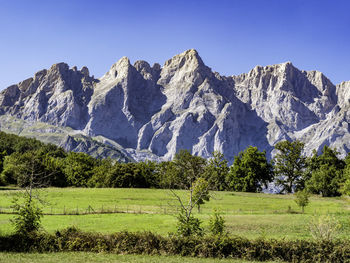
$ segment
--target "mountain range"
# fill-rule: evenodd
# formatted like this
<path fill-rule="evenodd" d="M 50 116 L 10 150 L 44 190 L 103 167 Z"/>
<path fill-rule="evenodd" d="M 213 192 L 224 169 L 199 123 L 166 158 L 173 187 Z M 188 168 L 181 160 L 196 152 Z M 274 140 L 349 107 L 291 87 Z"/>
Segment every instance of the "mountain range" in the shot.
<path fill-rule="evenodd" d="M 305 154 L 310 155 L 314 149 L 319 151 L 326 145 L 337 149 L 342 157 L 350 150 L 350 81 L 335 85 L 319 71 L 309 71 L 299 70 L 290 62 L 267 66 L 257 66 L 249 72 L 236 76 L 223 76 L 206 66 L 196 50 L 190 49 L 168 60 L 161 66 L 157 63 L 152 66 L 145 61 L 137 61 L 132 65 L 127 57 L 122 58 L 114 64 L 106 74 L 98 79 L 90 75 L 88 68 L 84 67 L 79 70 L 64 63 L 55 64 L 49 69 L 37 72 L 33 77 L 4 89 L 0 94 L 0 130 L 27 136 L 35 137 L 43 141 L 57 144 L 69 150 L 86 152 L 96 157 L 112 157 L 121 161 L 158 160 L 170 160 L 179 149 L 188 149 L 194 154 L 209 158 L 214 150 L 222 152 L 231 163 L 235 155 L 250 145 L 257 146 L 259 150 L 265 150 L 270 158 L 274 154 L 273 147 L 280 140 L 300 140 L 305 143 Z"/>

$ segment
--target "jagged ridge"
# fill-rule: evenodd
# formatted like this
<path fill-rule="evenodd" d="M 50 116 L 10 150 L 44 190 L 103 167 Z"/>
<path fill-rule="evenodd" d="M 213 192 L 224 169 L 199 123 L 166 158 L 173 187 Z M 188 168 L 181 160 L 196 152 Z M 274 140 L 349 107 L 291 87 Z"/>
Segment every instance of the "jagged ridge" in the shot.
<path fill-rule="evenodd" d="M 214 72 L 204 64 L 197 51 L 192 49 L 167 60 L 162 68 L 158 63 L 151 67 L 146 61 L 136 61 L 132 66 L 128 58 L 123 57 L 100 79 L 89 76 L 89 70 L 84 66 L 80 71 L 63 63 L 54 65 L 48 70 L 39 71 L 34 77 L 7 88 L 0 95 L 0 113 L 32 122 L 44 122 L 58 126 L 70 127 L 89 136 L 102 136 L 122 146 L 137 160 L 147 158 L 158 159 L 171 159 L 179 149 L 189 149 L 195 154 L 208 158 L 214 150 L 222 151 L 228 159 L 232 160 L 233 156 L 250 145 L 254 145 L 271 155 L 272 147 L 275 143 L 283 139 L 299 139 L 305 142 L 307 155 L 314 149 L 318 150 L 326 144 L 337 149 L 344 155 L 350 149 L 348 124 L 349 118 L 350 82 L 344 82 L 336 86 L 319 71 L 300 71 L 289 62 L 265 67 L 257 66 L 248 73 L 226 77 Z"/>

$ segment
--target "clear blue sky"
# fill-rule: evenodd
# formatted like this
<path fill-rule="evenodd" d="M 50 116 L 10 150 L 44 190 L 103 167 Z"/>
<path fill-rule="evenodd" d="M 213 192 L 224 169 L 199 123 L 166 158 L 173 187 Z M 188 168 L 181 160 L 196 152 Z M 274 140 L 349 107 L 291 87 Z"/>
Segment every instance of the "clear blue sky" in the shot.
<path fill-rule="evenodd" d="M 298 68 L 308 70 L 316 69 L 323 72 L 335 84 L 345 80 L 350 80 L 350 1 L 344 0 L 189 0 L 182 1 L 170 0 L 155 1 L 68 0 L 0 0 L 0 89 L 32 76 L 35 72 L 58 62 L 65 62 L 72 66 L 87 66 L 95 77 L 101 77 L 121 56 L 128 56 L 132 62 L 139 59 L 145 60 L 151 63 L 158 62 L 162 65 L 167 59 L 190 48 L 197 49 L 205 63 L 214 70 L 224 75 L 232 75 L 247 72 L 256 65 L 267 65 L 290 61 Z"/>

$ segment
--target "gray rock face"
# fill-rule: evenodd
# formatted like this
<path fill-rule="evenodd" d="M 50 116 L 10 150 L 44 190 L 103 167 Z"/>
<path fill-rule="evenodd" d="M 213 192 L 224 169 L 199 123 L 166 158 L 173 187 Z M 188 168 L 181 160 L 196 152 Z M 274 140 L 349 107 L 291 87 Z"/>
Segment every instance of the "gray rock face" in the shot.
<path fill-rule="evenodd" d="M 312 124 L 316 123 L 321 119 L 325 118 L 326 114 L 336 105 L 337 101 L 335 86 L 319 72 L 314 71 L 310 72 L 300 71 L 289 62 L 282 64 L 270 66 L 262 67 L 257 66 L 247 74 L 243 74 L 234 78 L 236 94 L 242 101 L 250 105 L 251 108 L 256 111 L 261 118 L 269 123 L 274 121 L 282 124 L 284 130 L 291 132 L 302 129 Z"/>
<path fill-rule="evenodd" d="M 89 102 L 93 92 L 93 87 L 98 81 L 89 76 L 89 72 L 85 66 L 80 72 L 76 68 L 70 69 L 67 64 L 63 63 L 53 65 L 49 70 L 43 70 L 35 74 L 34 78 L 30 78 L 16 85 L 11 86 L 3 91 L 0 96 L 0 105 L 2 113 L 6 113 L 25 120 L 45 122 L 61 126 L 68 126 L 76 129 L 80 129 L 84 128 L 89 118 L 87 104 Z"/>
<path fill-rule="evenodd" d="M 159 111 L 165 100 L 165 96 L 161 92 L 160 86 L 156 85 L 159 77 L 159 66 L 155 65 L 152 69 L 147 62 L 141 61 L 137 61 L 133 67 L 125 56 L 124 57 L 114 64 L 110 70 L 101 78 L 99 83 L 94 87 L 94 92 L 88 105 L 90 119 L 85 128 L 85 132 L 90 135 L 102 135 L 114 140 L 124 147 L 133 148 L 137 148 L 138 132 L 142 125 L 151 119 L 152 115 Z"/>
<path fill-rule="evenodd" d="M 218 74 L 205 65 L 196 51 L 192 49 L 171 58 L 162 67 L 157 63 L 151 67 L 146 61 L 136 61 L 132 66 L 128 58 L 123 57 L 99 80 L 90 77 L 88 69 L 84 67 L 79 71 L 74 66 L 71 70 L 63 63 L 54 65 L 48 70 L 40 71 L 32 78 L 7 88 L 0 95 L 0 114 L 9 115 L 29 121 L 40 121 L 59 126 L 70 127 L 89 136 L 100 136 L 125 148 L 135 160 L 150 158 L 157 160 L 170 160 L 179 149 L 189 149 L 195 154 L 208 158 L 214 150 L 222 151 L 231 162 L 236 154 L 250 145 L 256 146 L 270 155 L 275 143 L 284 139 L 299 139 L 305 142 L 307 155 L 314 149 L 318 150 L 326 144 L 336 148 L 344 155 L 350 148 L 350 134 L 348 126 L 350 119 L 350 81 L 335 86 L 319 71 L 302 71 L 294 67 L 290 62 L 264 67 L 258 66 L 249 72 L 238 76 L 225 77 Z M 74 141 L 68 137 L 67 142 L 74 146 Z M 85 147 L 79 146 L 83 152 Z"/>

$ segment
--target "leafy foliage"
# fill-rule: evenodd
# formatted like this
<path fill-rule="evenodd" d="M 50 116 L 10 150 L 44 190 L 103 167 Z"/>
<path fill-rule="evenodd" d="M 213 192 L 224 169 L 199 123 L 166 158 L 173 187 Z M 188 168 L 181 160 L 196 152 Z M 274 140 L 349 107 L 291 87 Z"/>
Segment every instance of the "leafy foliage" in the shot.
<path fill-rule="evenodd" d="M 337 170 L 334 166 L 322 165 L 321 166 L 321 167 L 313 172 L 312 176 L 308 182 L 307 183 L 307 188 L 313 193 L 320 194 L 324 197 L 340 196 L 340 190 L 340 185 L 343 180 L 342 179 L 342 171 Z"/>
<path fill-rule="evenodd" d="M 254 192 L 259 192 L 262 190 L 262 186 L 266 187 L 269 182 L 273 181 L 273 173 L 271 164 L 267 160 L 265 151 L 261 152 L 260 153 L 256 147 L 249 146 L 244 152 L 240 152 L 238 156 L 235 156 L 233 165 L 231 167 L 229 175 L 230 181 L 230 189 L 235 191 Z"/>
<path fill-rule="evenodd" d="M 227 190 L 229 189 L 228 184 L 228 174 L 229 172 L 228 161 L 225 159 L 223 154 L 217 151 L 213 151 L 213 157 L 209 159 L 208 163 L 205 170 L 204 177 L 208 182 L 211 190 L 216 190 L 220 191 Z"/>
<path fill-rule="evenodd" d="M 177 233 L 178 235 L 187 237 L 190 236 L 197 236 L 195 235 L 202 236 L 203 234 L 203 230 L 200 225 L 201 225 L 201 221 L 197 218 L 193 217 L 193 215 L 188 216 L 186 210 L 185 212 L 182 208 L 181 210 L 177 217 L 178 220 L 177 225 Z"/>
<path fill-rule="evenodd" d="M 301 207 L 302 211 L 302 213 L 304 213 L 304 209 L 309 203 L 309 197 L 310 195 L 307 190 L 303 189 L 305 190 L 301 190 L 295 193 L 295 201 L 298 206 Z"/>
<path fill-rule="evenodd" d="M 183 236 L 173 235 L 165 237 L 148 232 L 140 232 L 136 233 L 126 232 L 121 232 L 110 235 L 104 235 L 97 233 L 89 233 L 83 232 L 75 228 L 70 228 L 60 231 L 58 231 L 53 235 L 45 233 L 40 233 L 24 237 L 18 235 L 4 236 L 0 236 L 0 251 L 9 251 L 24 252 L 28 251 L 37 252 L 86 251 L 84 252 L 106 252 L 122 254 L 128 254 L 173 255 L 199 257 L 214 258 L 239 258 L 247 260 L 267 261 L 306 262 L 349 262 L 350 242 L 347 240 L 340 241 L 334 240 L 329 241 L 323 240 L 312 241 L 306 240 L 285 240 L 287 239 L 276 240 L 260 239 L 252 240 L 242 237 L 230 237 L 225 235 L 207 236 Z"/>
<path fill-rule="evenodd" d="M 301 190 L 306 186 L 310 192 L 324 196 L 336 196 L 342 194 L 350 194 L 350 155 L 344 160 L 339 159 L 337 151 L 325 146 L 319 156 L 315 150 L 312 157 L 306 159 L 302 154 L 304 144 L 298 141 L 291 142 L 283 141 L 276 144 L 277 153 L 272 163 L 268 162 L 265 151 L 261 152 L 255 147 L 250 146 L 235 157 L 232 167 L 228 167 L 228 161 L 221 152 L 213 152 L 213 156 L 208 161 L 201 157 L 192 155 L 188 150 L 180 150 L 172 161 L 167 161 L 159 163 L 149 161 L 134 163 L 119 163 L 112 159 L 99 160 L 83 153 L 66 152 L 61 148 L 51 144 L 45 144 L 37 140 L 0 132 L 0 185 L 16 185 L 22 187 L 28 183 L 22 178 L 28 178 L 28 171 L 35 169 L 36 179 L 47 186 L 63 187 L 67 186 L 84 187 L 122 187 L 190 189 L 193 195 L 196 179 L 201 178 L 207 182 L 208 190 L 229 190 L 251 192 L 260 192 L 275 176 L 277 185 L 282 186 L 282 191 L 288 193 Z M 198 203 L 198 208 L 207 198 L 203 196 Z M 30 156 L 36 156 L 33 160 Z"/>
<path fill-rule="evenodd" d="M 223 235 L 225 232 L 225 221 L 223 217 L 220 214 L 218 210 L 214 210 L 214 212 L 209 221 L 209 226 L 210 232 L 214 235 Z"/>
<path fill-rule="evenodd" d="M 42 210 L 38 206 L 31 198 L 28 194 L 24 199 L 24 203 L 20 203 L 23 200 L 15 199 L 14 200 L 13 210 L 17 213 L 11 221 L 14 226 L 16 233 L 23 235 L 27 235 L 32 232 L 39 231 L 42 214 Z"/>
<path fill-rule="evenodd" d="M 308 168 L 311 174 L 310 178 L 307 182 L 307 188 L 313 193 L 318 194 L 322 194 L 323 197 L 339 196 L 341 194 L 340 189 L 341 184 L 344 183 L 343 171 L 345 164 L 345 162 L 337 158 L 338 153 L 327 146 L 324 146 L 321 154 L 318 156 L 315 150 L 313 156 L 309 160 L 309 166 Z"/>
<path fill-rule="evenodd" d="M 306 158 L 302 154 L 304 148 L 304 144 L 299 141 L 292 141 L 294 142 L 286 141 L 282 141 L 276 144 L 275 148 L 278 152 L 274 158 L 274 170 L 276 178 L 276 184 L 282 186 L 282 192 L 291 193 L 295 190 L 303 189 L 305 182 L 304 173 L 306 166 Z"/>
<path fill-rule="evenodd" d="M 193 196 L 192 196 L 194 204 L 195 203 L 196 203 L 198 210 L 199 213 L 200 211 L 200 206 L 206 202 L 204 201 L 208 201 L 210 200 L 209 187 L 209 183 L 203 178 L 197 178 L 192 187 L 193 191 Z"/>
<path fill-rule="evenodd" d="M 205 171 L 206 161 L 204 158 L 198 156 L 192 155 L 189 151 L 185 150 L 180 150 L 175 156 L 173 162 L 174 165 L 170 166 L 171 171 L 170 176 L 171 174 L 171 185 L 177 187 L 181 189 L 190 189 L 196 179 L 202 177 Z"/>
<path fill-rule="evenodd" d="M 87 181 L 91 178 L 93 173 L 93 169 L 97 161 L 92 157 L 84 153 L 80 153 L 70 152 L 65 159 L 65 165 L 64 172 L 66 176 L 67 181 L 70 186 L 85 187 L 87 186 Z"/>

